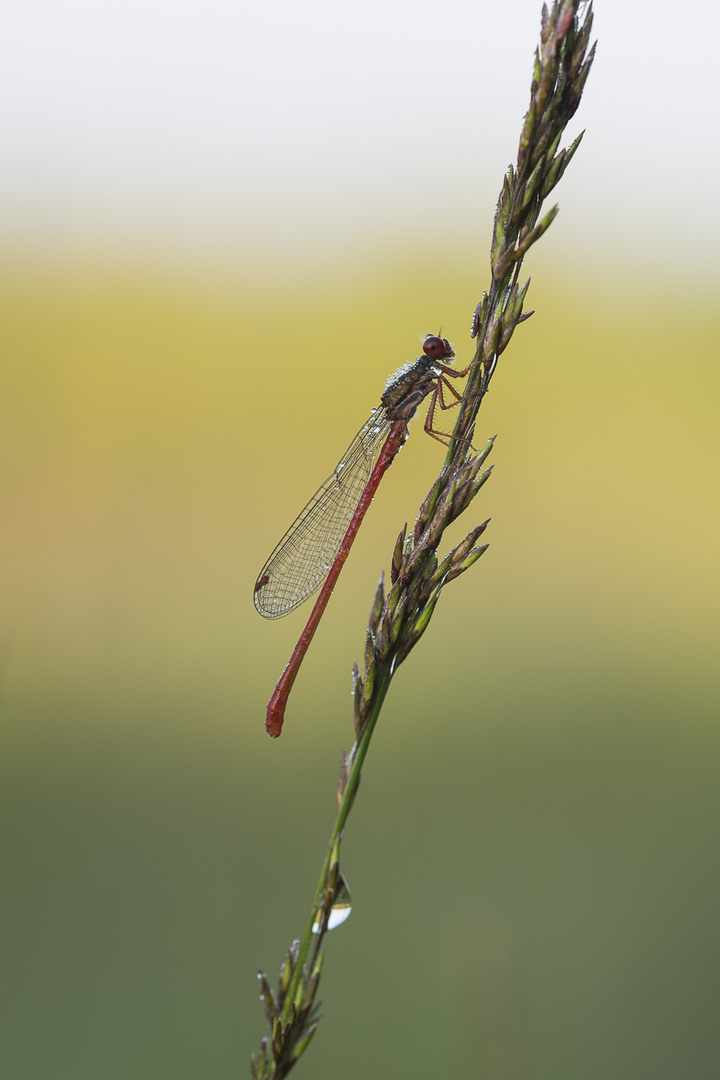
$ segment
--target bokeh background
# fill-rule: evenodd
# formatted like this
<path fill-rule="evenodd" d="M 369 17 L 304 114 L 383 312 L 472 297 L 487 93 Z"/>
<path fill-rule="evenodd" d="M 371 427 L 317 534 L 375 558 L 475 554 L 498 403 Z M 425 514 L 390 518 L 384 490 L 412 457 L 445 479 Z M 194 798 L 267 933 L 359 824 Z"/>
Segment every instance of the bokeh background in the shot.
<path fill-rule="evenodd" d="M 386 376 L 440 326 L 466 362 L 470 315 L 488 279 L 489 227 L 503 171 L 515 155 L 540 19 L 536 1 L 292 5 L 30 0 L 9 14 L 2 43 L 3 159 L 0 201 L 2 588 L 3 1015 L 2 1074 L 8 1080 L 150 1080 L 242 1076 L 265 1028 L 254 974 L 261 965 L 274 977 L 288 943 L 302 931 L 331 823 L 340 750 L 351 745 L 350 677 L 378 574 L 441 464 L 442 450 L 415 427 L 373 506 L 291 699 L 285 734 L 273 743 L 263 733 L 264 706 L 307 613 L 264 624 L 250 600 L 264 558 L 376 403 Z M 494 475 L 452 540 L 489 515 L 489 553 L 446 592 L 425 638 L 393 683 L 343 848 L 354 913 L 328 940 L 322 1029 L 297 1073 L 314 1079 L 447 1076 L 504 1080 L 715 1080 L 720 1054 L 718 615 L 718 142 L 715 129 L 717 6 L 599 0 L 599 56 L 568 140 L 585 126 L 588 135 L 558 191 L 562 214 L 527 261 L 535 316 L 517 332 L 481 412 L 479 439 L 497 433 Z"/>

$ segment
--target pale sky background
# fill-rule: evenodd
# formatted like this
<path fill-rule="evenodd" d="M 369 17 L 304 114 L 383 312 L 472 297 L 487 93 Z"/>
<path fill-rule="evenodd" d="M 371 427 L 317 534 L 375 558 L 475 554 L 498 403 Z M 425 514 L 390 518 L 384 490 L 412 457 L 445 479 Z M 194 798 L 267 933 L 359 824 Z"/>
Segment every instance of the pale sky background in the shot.
<path fill-rule="evenodd" d="M 362 5 L 315 0 L 260 3 L 247 0 L 26 0 L 6 13 L 0 50 L 0 238 L 9 250 L 87 248 L 107 252 L 154 248 L 190 256 L 201 252 L 243 261 L 271 248 L 288 259 L 307 258 L 415 234 L 440 245 L 453 240 L 477 217 L 489 220 L 503 170 L 515 156 L 521 118 L 527 106 L 532 53 L 539 33 L 539 0 L 447 0 L 434 4 L 405 0 L 370 0 Z M 646 253 L 680 260 L 685 271 L 711 267 L 718 238 L 717 199 L 720 148 L 714 121 L 717 93 L 719 8 L 708 0 L 682 5 L 646 0 L 597 0 L 594 32 L 600 52 L 569 137 L 586 127 L 585 143 L 558 195 L 576 242 L 587 236 L 610 258 L 644 245 Z"/>

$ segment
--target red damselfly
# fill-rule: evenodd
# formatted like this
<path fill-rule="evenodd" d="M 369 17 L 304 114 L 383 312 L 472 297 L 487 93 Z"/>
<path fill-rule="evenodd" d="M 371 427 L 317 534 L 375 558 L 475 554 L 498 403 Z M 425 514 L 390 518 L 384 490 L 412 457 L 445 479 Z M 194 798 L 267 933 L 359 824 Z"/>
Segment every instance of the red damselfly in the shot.
<path fill-rule="evenodd" d="M 424 355 L 405 365 L 389 379 L 379 405 L 355 437 L 333 472 L 312 497 L 272 553 L 259 575 L 253 591 L 256 609 L 266 618 L 279 618 L 294 610 L 322 585 L 322 589 L 306 626 L 268 704 L 265 730 L 273 738 L 281 734 L 288 695 L 364 516 L 382 478 L 407 437 L 409 421 L 425 398 L 432 395 L 424 427 L 425 432 L 445 444 L 449 436 L 435 430 L 433 424 L 436 405 L 448 410 L 462 399 L 447 378 L 465 377 L 471 368 L 458 371 L 444 363 L 455 356 L 448 340 L 428 334 L 423 345 Z M 443 395 L 446 388 L 455 399 L 448 404 Z"/>

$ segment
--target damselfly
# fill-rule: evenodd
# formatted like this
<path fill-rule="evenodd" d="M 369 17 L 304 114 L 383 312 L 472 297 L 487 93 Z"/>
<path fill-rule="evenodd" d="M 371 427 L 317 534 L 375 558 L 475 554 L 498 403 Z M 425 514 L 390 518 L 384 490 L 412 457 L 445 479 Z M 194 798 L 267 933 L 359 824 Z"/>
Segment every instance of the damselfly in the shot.
<path fill-rule="evenodd" d="M 273 551 L 259 575 L 254 590 L 254 603 L 261 615 L 271 619 L 284 616 L 301 604 L 322 585 L 322 589 L 306 626 L 268 704 L 265 730 L 273 737 L 281 735 L 287 698 L 360 525 L 381 480 L 407 437 L 409 421 L 425 398 L 432 395 L 424 427 L 425 433 L 445 444 L 450 437 L 433 429 L 435 408 L 448 409 L 458 404 L 462 399 L 448 379 L 464 377 L 473 365 L 459 372 L 444 362 L 455 356 L 448 340 L 428 334 L 423 345 L 424 355 L 405 365 L 389 379 L 379 405 L 355 437 L 333 472 L 315 493 Z M 443 395 L 446 389 L 455 399 L 448 403 Z"/>

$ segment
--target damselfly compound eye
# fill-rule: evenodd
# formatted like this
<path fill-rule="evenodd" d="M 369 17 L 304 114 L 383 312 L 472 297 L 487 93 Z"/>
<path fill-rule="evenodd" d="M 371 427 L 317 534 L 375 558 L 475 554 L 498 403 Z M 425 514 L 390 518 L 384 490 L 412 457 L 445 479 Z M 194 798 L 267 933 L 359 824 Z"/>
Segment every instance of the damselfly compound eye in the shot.
<path fill-rule="evenodd" d="M 439 359 L 445 356 L 454 355 L 447 340 L 433 335 L 428 335 L 423 344 L 423 350 L 428 357 L 432 359 Z"/>

